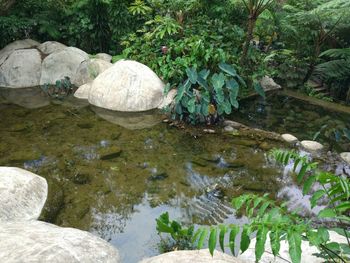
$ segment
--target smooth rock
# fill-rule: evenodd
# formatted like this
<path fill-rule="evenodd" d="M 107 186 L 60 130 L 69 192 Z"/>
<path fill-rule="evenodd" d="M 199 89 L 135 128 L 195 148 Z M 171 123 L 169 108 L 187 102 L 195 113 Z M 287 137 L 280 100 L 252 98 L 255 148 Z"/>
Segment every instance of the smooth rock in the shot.
<path fill-rule="evenodd" d="M 47 198 L 48 190 L 48 186 L 45 179 L 33 173 L 19 168 L 11 167 L 0 167 L 0 221 L 19 220 L 29 220 L 38 219 L 39 216 Z M 1 237 L 0 240 L 5 241 Z"/>
<path fill-rule="evenodd" d="M 36 47 L 41 44 L 40 43 L 34 40 L 30 39 L 27 39 L 23 40 L 18 40 L 9 44 L 6 46 L 1 50 L 0 51 L 0 65 L 7 59 L 8 55 L 12 53 L 14 51 L 20 49 L 27 49 Z"/>
<path fill-rule="evenodd" d="M 292 262 L 289 255 L 289 246 L 286 240 L 282 240 L 280 244 L 281 245 L 279 255 L 280 253 L 280 257 L 275 258 L 272 253 L 272 250 L 270 244 L 269 234 L 268 233 L 265 246 L 265 250 L 269 253 L 264 253 L 259 263 L 284 263 L 287 261 Z M 312 254 L 319 253 L 318 249 L 314 246 L 310 246 L 308 241 L 302 240 L 301 249 L 302 247 L 301 263 L 320 263 L 325 262 L 325 259 L 318 257 Z M 250 244 L 248 250 L 243 253 L 243 254 L 238 256 L 238 259 L 244 260 L 248 262 L 255 262 L 255 250 L 256 238 L 252 239 Z M 333 231 L 329 231 L 330 235 L 330 240 L 333 242 L 347 243 L 345 237 L 342 236 Z"/>
<path fill-rule="evenodd" d="M 350 165 L 350 152 L 344 152 L 340 154 L 340 156 L 346 163 Z"/>
<path fill-rule="evenodd" d="M 174 99 L 177 93 L 177 90 L 173 89 L 168 92 L 168 93 L 164 98 L 162 103 L 158 106 L 158 109 L 162 109 L 170 105 L 174 102 Z"/>
<path fill-rule="evenodd" d="M 90 59 L 82 62 L 79 66 L 76 73 L 74 78 L 72 80 L 72 84 L 73 84 L 77 87 L 81 86 L 85 84 L 93 81 L 98 75 L 112 66 L 113 64 L 104 60 L 98 59 Z"/>
<path fill-rule="evenodd" d="M 85 99 L 87 100 L 89 96 L 89 94 L 91 87 L 91 83 L 87 83 L 81 86 L 75 91 L 74 96 L 75 97 L 79 99 Z"/>
<path fill-rule="evenodd" d="M 96 54 L 95 58 L 98 59 L 99 59 L 103 60 L 107 62 L 111 62 L 112 60 L 112 56 L 108 54 L 104 53 L 100 53 Z"/>
<path fill-rule="evenodd" d="M 163 102 L 163 94 L 164 84 L 152 70 L 139 62 L 127 60 L 120 60 L 111 67 L 102 73 L 93 81 L 90 94 L 89 95 L 89 102 L 94 105 L 103 108 L 116 111 L 133 112 L 145 111 L 156 108 Z"/>
<path fill-rule="evenodd" d="M 225 126 L 230 126 L 236 129 L 238 129 L 243 127 L 246 126 L 242 124 L 234 121 L 229 120 L 225 120 L 223 124 Z"/>
<path fill-rule="evenodd" d="M 34 49 L 20 49 L 10 52 L 0 67 L 0 87 L 18 88 L 38 86 L 40 82 L 41 70 L 41 56 L 38 50 Z"/>
<path fill-rule="evenodd" d="M 281 136 L 283 140 L 289 143 L 294 143 L 298 141 L 298 140 L 299 139 L 294 136 L 290 134 L 282 134 Z"/>
<path fill-rule="evenodd" d="M 60 263 L 64 262 L 75 263 L 94 263 L 98 262 L 109 263 L 119 263 L 120 259 L 118 251 L 111 245 L 105 241 L 87 232 L 71 228 L 64 228 L 43 222 L 37 221 L 19 221 L 15 222 L 0 223 L 0 262 L 41 262 Z"/>
<path fill-rule="evenodd" d="M 43 54 L 48 55 L 53 53 L 56 52 L 60 51 L 66 48 L 67 46 L 61 43 L 54 41 L 47 41 L 41 44 L 37 47 Z"/>
<path fill-rule="evenodd" d="M 55 84 L 57 80 L 65 79 L 65 77 L 69 77 L 71 81 L 73 80 L 81 63 L 89 58 L 87 53 L 77 48 L 72 47 L 68 47 L 60 51 L 51 54 L 44 59 L 42 63 L 42 72 L 40 81 L 40 85 L 49 84 Z"/>
<path fill-rule="evenodd" d="M 242 260 L 216 250 L 214 252 L 214 256 L 212 257 L 208 249 L 203 249 L 201 250 L 193 250 L 175 251 L 167 253 L 154 257 L 142 260 L 138 263 L 210 263 L 239 263 L 250 262 L 248 261 Z"/>
<path fill-rule="evenodd" d="M 310 151 L 319 151 L 323 149 L 323 145 L 315 141 L 314 141 L 305 140 L 301 142 L 301 146 L 307 150 Z"/>
<path fill-rule="evenodd" d="M 264 90 L 265 91 L 269 91 L 274 90 L 281 89 L 281 86 L 276 83 L 275 82 L 273 79 L 267 76 L 265 76 L 260 80 L 260 84 Z"/>

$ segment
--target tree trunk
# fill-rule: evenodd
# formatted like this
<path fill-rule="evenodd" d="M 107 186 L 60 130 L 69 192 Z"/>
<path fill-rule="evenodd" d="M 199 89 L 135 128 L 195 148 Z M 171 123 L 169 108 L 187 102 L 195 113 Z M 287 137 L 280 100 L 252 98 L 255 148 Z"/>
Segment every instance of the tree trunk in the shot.
<path fill-rule="evenodd" d="M 309 80 L 313 73 L 316 65 L 317 59 L 319 56 L 321 51 L 321 47 L 322 41 L 319 36 L 319 38 L 316 42 L 315 51 L 313 57 L 311 59 L 309 67 L 307 72 L 303 80 L 303 83 L 305 83 Z"/>
<path fill-rule="evenodd" d="M 241 62 L 242 66 L 245 62 L 246 63 L 248 51 L 250 46 L 250 42 L 251 42 L 253 38 L 253 34 L 256 23 L 257 18 L 254 16 L 250 15 L 248 20 L 248 24 L 246 38 L 244 43 L 243 48 L 241 59 Z"/>

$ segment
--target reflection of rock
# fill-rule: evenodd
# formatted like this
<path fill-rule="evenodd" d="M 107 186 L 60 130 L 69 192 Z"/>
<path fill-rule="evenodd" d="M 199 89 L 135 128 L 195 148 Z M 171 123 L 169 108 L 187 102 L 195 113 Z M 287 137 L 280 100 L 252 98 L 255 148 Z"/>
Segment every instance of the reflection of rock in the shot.
<path fill-rule="evenodd" d="M 115 263 L 120 262 L 118 251 L 113 246 L 101 239 L 87 232 L 71 228 L 63 228 L 43 222 L 37 221 L 17 221 L 19 222 L 4 223 L 0 224 L 0 262 L 7 262 L 68 262 L 72 263 L 85 262 L 98 262 Z"/>
<path fill-rule="evenodd" d="M 4 101 L 5 102 L 14 104 L 30 109 L 38 108 L 46 106 L 50 104 L 50 99 L 42 92 L 41 88 L 37 87 L 36 88 L 32 88 L 12 89 L 11 88 L 5 89 L 0 89 L 0 96 Z"/>
<path fill-rule="evenodd" d="M 103 108 L 117 111 L 132 112 L 146 111 L 157 108 L 163 102 L 163 92 L 164 84 L 152 70 L 146 66 L 136 61 L 120 60 L 111 67 L 103 72 L 93 81 L 89 96 L 89 102 L 93 105 Z"/>
<path fill-rule="evenodd" d="M 224 263 L 243 263 L 248 261 L 242 260 L 216 250 L 214 252 L 214 256 L 211 256 L 208 249 L 204 249 L 200 250 L 193 250 L 175 251 L 167 253 L 155 257 L 144 259 L 138 263 L 207 263 L 211 262 Z"/>
<path fill-rule="evenodd" d="M 156 111 L 138 112 L 120 112 L 112 111 L 96 107 L 92 107 L 93 111 L 99 116 L 104 119 L 110 122 L 131 130 L 149 128 L 161 122 L 161 117 Z"/>
<path fill-rule="evenodd" d="M 46 180 L 43 178 L 25 170 L 19 168 L 9 167 L 0 167 L 0 221 L 19 220 L 31 220 L 36 219 L 39 217 L 46 200 L 48 192 L 48 186 Z M 0 240 L 4 240 L 2 237 Z"/>
<path fill-rule="evenodd" d="M 286 240 L 281 240 L 280 247 L 279 255 L 275 258 L 272 253 L 270 242 L 269 235 L 268 234 L 265 247 L 265 251 L 269 252 L 264 254 L 259 262 L 264 263 L 271 263 L 269 262 L 279 263 L 292 262 L 289 255 L 289 246 Z M 301 263 L 318 263 L 325 262 L 325 259 L 321 257 L 318 257 L 315 255 L 320 253 L 318 249 L 314 246 L 311 246 L 308 241 L 302 240 L 301 246 L 302 250 L 302 254 Z M 255 252 L 256 238 L 253 238 L 249 246 L 248 250 L 238 257 L 238 259 L 247 261 L 248 262 L 255 262 Z M 343 243 L 347 243 L 345 237 L 341 236 L 334 231 L 330 231 L 330 241 L 333 242 Z"/>

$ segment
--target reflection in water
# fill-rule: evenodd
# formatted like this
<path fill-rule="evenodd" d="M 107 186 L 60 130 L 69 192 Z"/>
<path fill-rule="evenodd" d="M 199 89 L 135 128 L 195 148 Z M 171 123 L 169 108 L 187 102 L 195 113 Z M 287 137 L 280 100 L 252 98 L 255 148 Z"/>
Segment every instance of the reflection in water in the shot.
<path fill-rule="evenodd" d="M 34 88 L 23 88 L 19 89 L 9 88 L 0 88 L 0 103 L 12 103 L 23 107 L 29 109 L 34 109 L 44 107 L 50 104 L 50 98 L 44 94 L 40 87 L 36 87 Z"/>
<path fill-rule="evenodd" d="M 140 112 L 120 112 L 108 110 L 92 106 L 91 105 L 92 110 L 99 116 L 104 119 L 110 122 L 121 126 L 127 129 L 133 130 L 149 128 L 161 122 L 161 117 L 158 113 L 154 111 Z"/>

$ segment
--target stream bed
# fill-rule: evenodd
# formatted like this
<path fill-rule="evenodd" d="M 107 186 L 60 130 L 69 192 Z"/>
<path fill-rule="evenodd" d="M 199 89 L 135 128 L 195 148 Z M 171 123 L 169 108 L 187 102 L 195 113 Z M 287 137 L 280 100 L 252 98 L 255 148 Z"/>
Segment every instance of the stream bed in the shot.
<path fill-rule="evenodd" d="M 155 226 L 155 219 L 164 212 L 168 211 L 171 217 L 185 223 L 204 225 L 226 222 L 242 223 L 245 218 L 235 218 L 230 203 L 231 198 L 248 192 L 261 194 L 269 193 L 275 198 L 286 183 L 281 170 L 269 161 L 267 155 L 268 150 L 277 147 L 286 147 L 282 142 L 250 138 L 222 132 L 219 126 L 216 134 L 203 134 L 203 127 L 179 129 L 162 122 L 164 116 L 156 112 L 137 113 L 133 114 L 116 113 L 93 107 L 73 98 L 67 98 L 64 102 L 51 101 L 37 89 L 13 90 L 2 89 L 0 93 L 0 165 L 21 167 L 46 178 L 49 185 L 49 196 L 40 219 L 60 226 L 76 228 L 89 231 L 108 241 L 119 249 L 123 262 L 130 263 L 159 253 L 157 246 L 159 240 Z M 261 124 L 257 125 L 266 128 L 277 127 L 277 132 L 283 132 L 283 126 Z"/>

